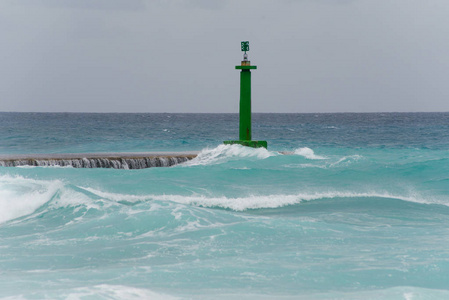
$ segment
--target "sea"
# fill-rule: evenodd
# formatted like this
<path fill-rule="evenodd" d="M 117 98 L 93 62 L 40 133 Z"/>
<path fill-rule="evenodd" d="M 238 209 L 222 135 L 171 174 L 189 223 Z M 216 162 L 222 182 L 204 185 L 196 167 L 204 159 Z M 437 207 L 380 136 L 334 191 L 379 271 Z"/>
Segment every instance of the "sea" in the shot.
<path fill-rule="evenodd" d="M 238 139 L 238 114 L 64 113 L 0 113 L 0 154 L 31 154 L 198 151 L 199 155 L 192 160 L 170 167 L 158 167 L 135 170 L 103 168 L 43 167 L 0 167 L 0 299 L 365 299 L 449 299 L 449 113 L 350 113 L 306 114 L 253 114 L 253 140 L 267 140 L 269 149 L 256 149 L 235 145 L 223 145 L 222 141 Z"/>

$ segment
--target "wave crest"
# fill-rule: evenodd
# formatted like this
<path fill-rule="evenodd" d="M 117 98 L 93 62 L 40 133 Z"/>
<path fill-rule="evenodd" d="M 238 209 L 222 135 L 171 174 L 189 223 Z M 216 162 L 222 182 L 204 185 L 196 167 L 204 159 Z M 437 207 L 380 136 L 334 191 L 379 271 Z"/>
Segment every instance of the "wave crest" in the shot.
<path fill-rule="evenodd" d="M 347 198 L 376 198 L 395 199 L 410 202 L 425 204 L 440 204 L 447 205 L 444 203 L 438 203 L 434 201 L 430 201 L 419 198 L 393 195 L 388 193 L 366 193 L 344 192 L 327 192 L 323 193 L 317 193 L 289 195 L 280 194 L 278 195 L 252 196 L 235 198 L 223 197 L 189 196 L 171 195 L 151 196 L 152 200 L 171 201 L 183 204 L 193 205 L 202 207 L 230 209 L 236 211 L 241 211 L 257 209 L 274 208 L 278 208 L 298 204 L 304 201 L 310 201 L 324 199 Z"/>
<path fill-rule="evenodd" d="M 309 201 L 325 199 L 346 198 L 376 198 L 393 199 L 423 204 L 439 204 L 449 206 L 446 201 L 438 201 L 434 199 L 424 199 L 418 196 L 403 196 L 391 194 L 386 192 L 382 193 L 370 192 L 331 192 L 294 194 L 290 195 L 286 194 L 278 194 L 259 196 L 261 195 L 252 195 L 244 197 L 228 197 L 224 196 L 218 197 L 210 197 L 202 195 L 193 195 L 189 196 L 181 195 L 144 195 L 138 196 L 134 195 L 118 194 L 98 191 L 88 188 L 84 189 L 104 198 L 116 202 L 120 202 L 161 201 L 168 201 L 182 204 L 210 208 L 222 208 L 237 211 L 241 211 L 272 208 L 278 208 L 298 204 L 305 201 Z"/>

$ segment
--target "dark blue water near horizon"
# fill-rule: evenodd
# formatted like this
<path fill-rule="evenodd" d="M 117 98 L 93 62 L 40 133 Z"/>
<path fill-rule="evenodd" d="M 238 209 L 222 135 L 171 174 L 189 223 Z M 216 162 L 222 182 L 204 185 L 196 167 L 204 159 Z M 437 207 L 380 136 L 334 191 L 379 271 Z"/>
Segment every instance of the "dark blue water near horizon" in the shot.
<path fill-rule="evenodd" d="M 1 134 L 0 154 L 40 153 L 101 152 L 166 151 L 181 151 L 200 150 L 205 147 L 213 147 L 225 140 L 238 139 L 238 114 L 216 114 L 120 113 L 0 113 Z M 303 144 L 311 146 L 351 147 L 388 147 L 405 148 L 409 147 L 439 149 L 446 147 L 449 143 L 449 113 L 349 113 L 267 114 L 253 114 L 253 139 L 269 140 L 269 147 L 276 150 L 283 150 Z"/>
<path fill-rule="evenodd" d="M 197 159 L 172 167 L 134 170 L 118 169 L 79 169 L 68 167 L 0 167 L 0 299 L 414 299 L 449 299 L 449 113 L 409 113 L 253 114 L 253 139 L 268 141 L 268 150 L 223 145 L 222 141 L 238 138 L 238 114 L 146 114 L 22 113 L 0 113 L 0 154 L 122 152 L 200 151 Z M 278 151 L 287 151 L 292 155 L 283 155 Z"/>

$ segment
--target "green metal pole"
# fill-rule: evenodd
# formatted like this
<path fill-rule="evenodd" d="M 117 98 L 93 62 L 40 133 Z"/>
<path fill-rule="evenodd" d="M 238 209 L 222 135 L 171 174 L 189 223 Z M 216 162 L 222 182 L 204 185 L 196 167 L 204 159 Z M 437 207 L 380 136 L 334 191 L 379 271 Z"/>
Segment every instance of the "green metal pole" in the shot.
<path fill-rule="evenodd" d="M 262 147 L 267 148 L 267 141 L 252 141 L 251 126 L 251 69 L 257 69 L 257 66 L 252 66 L 250 62 L 246 53 L 249 49 L 249 41 L 241 42 L 241 50 L 245 52 L 243 61 L 241 61 L 241 65 L 236 66 L 235 69 L 241 70 L 240 75 L 240 93 L 239 116 L 239 141 L 224 141 L 224 144 L 230 145 L 235 144 L 251 147 L 257 148 Z"/>
<path fill-rule="evenodd" d="M 240 75 L 240 113 L 239 136 L 239 140 L 251 141 L 251 71 L 248 69 L 242 69 Z"/>

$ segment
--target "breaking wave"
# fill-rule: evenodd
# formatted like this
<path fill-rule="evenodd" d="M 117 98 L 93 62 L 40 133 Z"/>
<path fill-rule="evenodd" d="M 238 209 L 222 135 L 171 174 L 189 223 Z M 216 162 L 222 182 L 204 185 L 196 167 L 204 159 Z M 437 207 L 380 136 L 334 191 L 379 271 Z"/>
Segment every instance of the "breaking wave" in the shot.
<path fill-rule="evenodd" d="M 37 209 L 44 204 L 50 201 L 63 186 L 62 182 L 57 180 L 53 181 L 49 181 L 29 179 L 17 176 L 15 177 L 4 175 L 0 177 L 0 224 L 32 213 Z"/>

